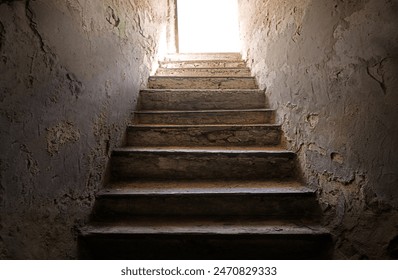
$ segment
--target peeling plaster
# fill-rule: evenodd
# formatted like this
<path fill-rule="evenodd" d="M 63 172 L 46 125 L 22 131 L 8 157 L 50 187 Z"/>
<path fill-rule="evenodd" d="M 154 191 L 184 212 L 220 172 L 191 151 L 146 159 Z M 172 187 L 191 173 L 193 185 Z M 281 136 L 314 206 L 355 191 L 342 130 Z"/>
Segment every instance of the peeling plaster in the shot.
<path fill-rule="evenodd" d="M 111 1 L 56 0 L 52 1 L 36 0 L 4 1 L 0 2 L 0 124 L 1 145 L 0 155 L 0 259 L 77 259 L 76 233 L 78 227 L 84 225 L 90 214 L 96 193 L 105 183 L 110 150 L 123 143 L 126 126 L 136 105 L 139 90 L 146 82 L 160 51 L 159 46 L 163 44 L 167 10 L 167 0 Z"/>
<path fill-rule="evenodd" d="M 69 143 L 77 142 L 80 138 L 80 133 L 71 122 L 63 122 L 55 126 L 47 129 L 47 150 L 52 157 L 59 152 L 61 147 Z"/>
<path fill-rule="evenodd" d="M 398 41 L 397 4 L 392 1 L 364 0 L 358 1 L 319 0 L 281 1 L 239 0 L 240 12 L 240 24 L 244 55 L 261 87 L 266 88 L 270 106 L 276 109 L 283 126 L 287 146 L 298 153 L 303 177 L 311 187 L 318 190 L 326 217 L 325 223 L 336 237 L 335 259 L 373 259 L 396 258 L 393 239 L 398 233 L 396 222 L 398 218 L 398 160 L 396 149 L 398 145 L 397 109 L 398 99 L 398 63 L 396 58 Z"/>

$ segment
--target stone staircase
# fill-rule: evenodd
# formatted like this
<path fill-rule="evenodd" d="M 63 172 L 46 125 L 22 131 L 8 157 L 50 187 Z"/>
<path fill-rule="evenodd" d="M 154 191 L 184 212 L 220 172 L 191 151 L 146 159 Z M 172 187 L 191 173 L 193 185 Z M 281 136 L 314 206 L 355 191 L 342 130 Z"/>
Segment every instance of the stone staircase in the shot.
<path fill-rule="evenodd" d="M 113 151 L 111 162 L 112 181 L 108 187 L 98 194 L 90 224 L 82 229 L 79 238 L 80 258 L 91 259 L 324 259 L 330 257 L 331 236 L 320 224 L 321 215 L 315 192 L 298 180 L 296 154 L 281 147 L 281 126 L 275 123 L 275 111 L 268 108 L 264 92 L 259 90 L 240 54 L 222 54 L 189 54 L 171 55 L 161 63 L 156 75 L 149 78 L 148 89 L 142 90 L 133 123 L 127 129 L 127 146 Z"/>

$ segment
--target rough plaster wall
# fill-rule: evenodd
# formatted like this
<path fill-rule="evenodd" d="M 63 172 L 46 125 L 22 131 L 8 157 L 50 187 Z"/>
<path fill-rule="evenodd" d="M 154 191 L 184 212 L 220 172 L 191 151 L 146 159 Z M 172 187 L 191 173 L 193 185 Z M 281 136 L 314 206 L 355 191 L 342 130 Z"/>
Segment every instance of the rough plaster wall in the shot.
<path fill-rule="evenodd" d="M 135 106 L 139 90 L 144 86 L 161 47 L 165 44 L 167 0 L 109 0 L 99 1 L 77 0 L 0 0 L 0 135 L 1 139 L 0 162 L 0 259 L 60 259 L 76 258 L 76 229 L 85 222 L 92 208 L 95 194 L 105 181 L 106 167 L 111 149 L 122 144 L 127 123 Z"/>
<path fill-rule="evenodd" d="M 304 177 L 310 185 L 319 189 L 320 200 L 327 218 L 325 222 L 336 236 L 336 258 L 398 258 L 398 80 L 398 0 L 362 0 L 354 1 L 332 0 L 240 0 L 240 17 L 243 52 L 262 87 L 267 88 L 270 104 L 278 110 L 289 148 L 298 152 Z"/>

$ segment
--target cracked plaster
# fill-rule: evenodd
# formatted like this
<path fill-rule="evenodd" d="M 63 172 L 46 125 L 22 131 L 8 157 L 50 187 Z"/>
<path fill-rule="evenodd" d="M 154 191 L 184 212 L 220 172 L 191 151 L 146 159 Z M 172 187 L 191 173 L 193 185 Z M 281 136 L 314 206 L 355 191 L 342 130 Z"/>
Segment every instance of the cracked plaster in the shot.
<path fill-rule="evenodd" d="M 108 0 L 104 1 L 58 0 L 50 1 L 34 0 L 4 1 L 0 2 L 0 133 L 1 137 L 0 162 L 0 259 L 77 259 L 76 229 L 86 221 L 93 205 L 95 194 L 105 181 L 109 151 L 123 143 L 126 124 L 130 121 L 131 113 L 136 105 L 139 90 L 144 87 L 153 66 L 161 52 L 160 45 L 165 45 L 166 1 L 143 0 L 139 1 L 126 1 Z"/>
<path fill-rule="evenodd" d="M 283 1 L 240 0 L 240 17 L 243 54 L 262 88 L 266 89 L 271 107 L 278 110 L 279 120 L 282 124 L 288 148 L 298 152 L 303 176 L 310 186 L 317 189 L 326 215 L 325 223 L 336 237 L 335 258 L 372 259 L 396 258 L 396 237 L 398 233 L 398 127 L 396 121 L 398 117 L 398 59 L 397 55 L 398 37 L 398 5 L 396 1 L 363 0 L 359 1 L 317 0 Z"/>

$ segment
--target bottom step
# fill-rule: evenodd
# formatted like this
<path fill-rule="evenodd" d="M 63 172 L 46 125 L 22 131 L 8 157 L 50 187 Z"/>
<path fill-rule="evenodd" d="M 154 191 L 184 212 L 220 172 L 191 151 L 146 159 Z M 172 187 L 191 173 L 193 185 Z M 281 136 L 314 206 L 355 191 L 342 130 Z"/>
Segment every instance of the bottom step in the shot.
<path fill-rule="evenodd" d="M 331 237 L 327 231 L 318 226 L 308 226 L 284 222 L 244 221 L 240 222 L 232 221 L 218 221 L 212 222 L 206 221 L 184 222 L 178 221 L 165 223 L 165 221 L 143 221 L 135 222 L 91 225 L 82 230 L 79 240 L 81 258 L 88 259 L 272 259 L 276 260 L 283 259 L 330 259 Z"/>

